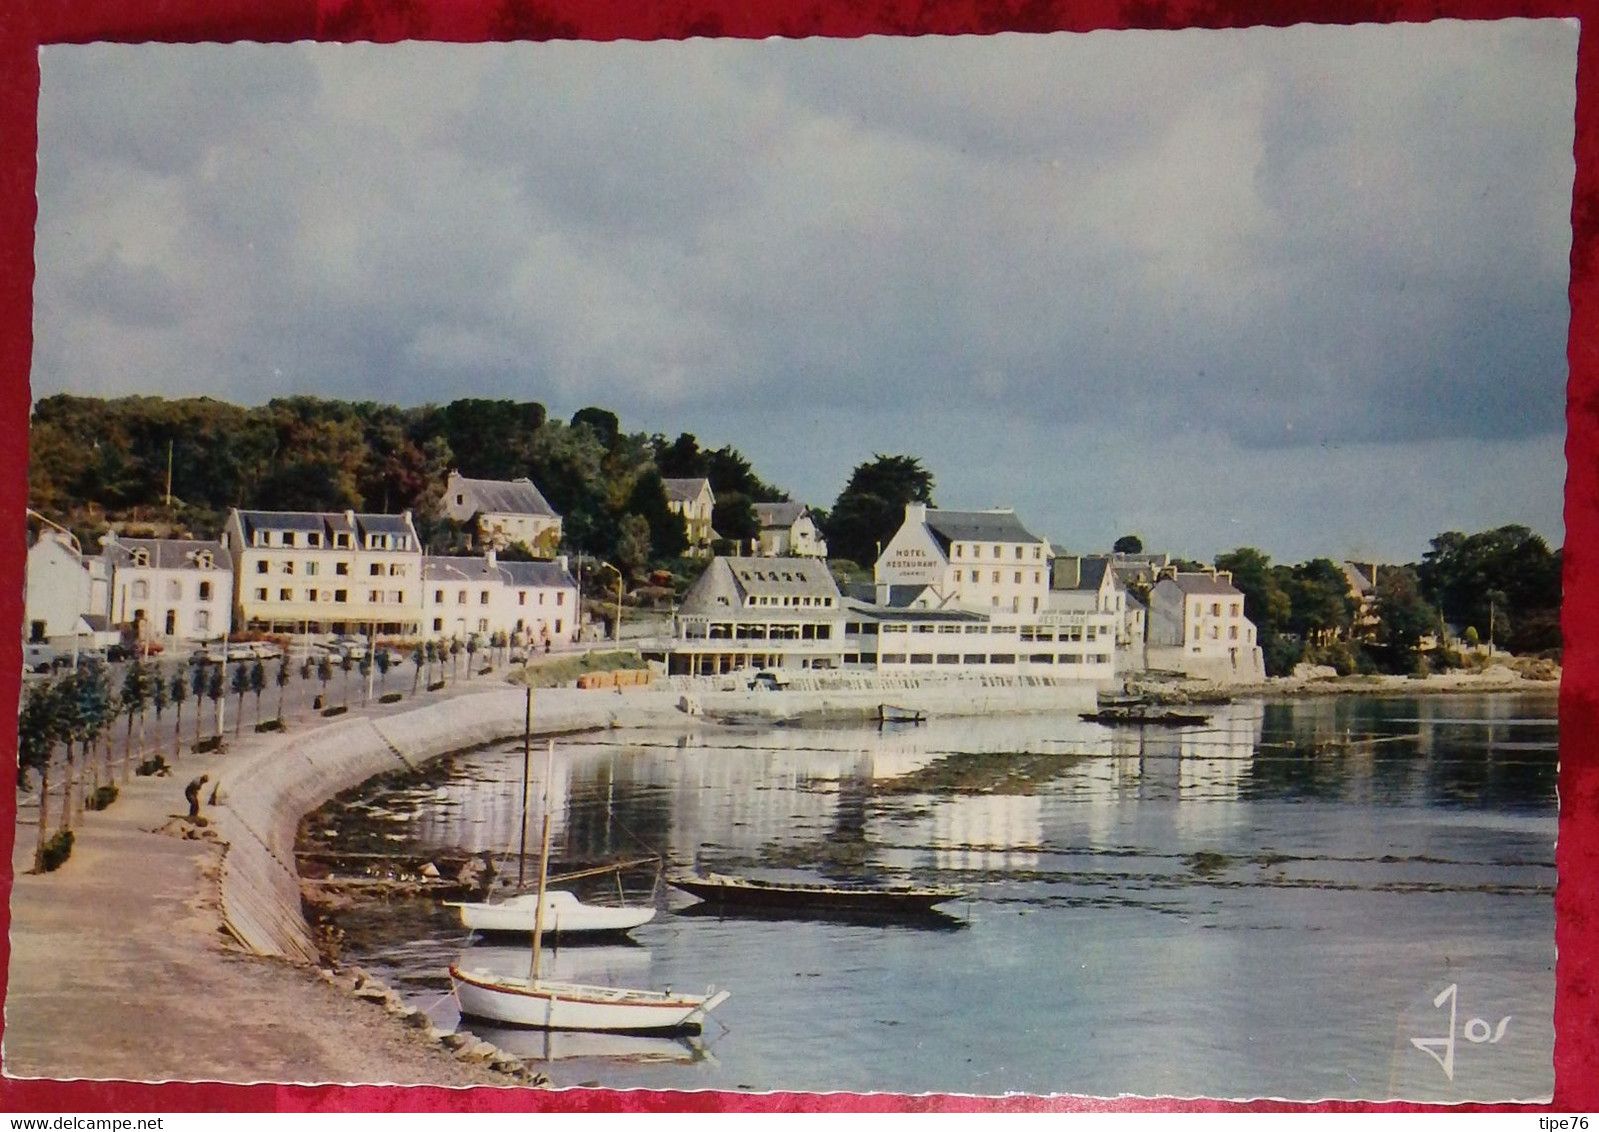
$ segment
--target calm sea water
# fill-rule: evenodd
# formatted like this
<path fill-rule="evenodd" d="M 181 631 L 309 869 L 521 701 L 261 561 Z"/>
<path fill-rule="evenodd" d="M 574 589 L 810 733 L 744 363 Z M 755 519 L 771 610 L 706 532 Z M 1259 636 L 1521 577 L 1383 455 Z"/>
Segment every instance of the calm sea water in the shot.
<path fill-rule="evenodd" d="M 1343 698 L 1228 705 L 1208 725 L 1178 732 L 1111 731 L 1067 715 L 935 720 L 921 727 L 809 729 L 708 726 L 701 737 L 628 730 L 560 740 L 552 772 L 552 871 L 657 849 L 675 865 L 779 877 L 940 883 L 969 893 L 936 918 L 892 925 L 694 915 L 692 898 L 656 883 L 649 870 L 625 878 L 628 899 L 654 902 L 661 912 L 626 943 L 551 951 L 552 976 L 641 987 L 732 990 L 701 1036 L 685 1040 L 470 1029 L 535 1061 L 556 1085 L 618 1088 L 1408 1099 L 1435 1101 L 1532 1099 L 1552 1092 L 1557 729 L 1554 697 L 1496 696 L 1409 699 Z M 456 757 L 421 784 L 372 790 L 354 804 L 332 806 L 310 824 L 309 848 L 417 853 L 456 848 L 501 854 L 516 843 L 521 807 L 522 750 L 514 744 Z M 470 939 L 433 900 L 399 900 L 342 913 L 347 960 L 373 969 L 446 1028 L 457 1022 L 445 967 L 466 952 L 508 971 L 526 970 L 526 948 Z M 580 885 L 589 897 L 615 889 L 615 878 Z M 528 845 L 538 844 L 538 784 Z"/>

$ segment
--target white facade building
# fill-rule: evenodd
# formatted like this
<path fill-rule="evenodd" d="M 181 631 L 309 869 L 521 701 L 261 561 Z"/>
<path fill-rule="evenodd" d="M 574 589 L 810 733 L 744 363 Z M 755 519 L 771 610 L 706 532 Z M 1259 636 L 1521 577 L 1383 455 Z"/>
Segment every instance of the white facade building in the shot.
<path fill-rule="evenodd" d="M 1231 584 L 1231 575 L 1226 572 L 1180 573 L 1160 578 L 1149 593 L 1147 654 L 1149 667 L 1222 682 L 1256 682 L 1264 679 L 1263 655 L 1256 639 L 1256 627 L 1244 614 L 1244 594 Z"/>
<path fill-rule="evenodd" d="M 368 633 L 411 636 L 418 632 L 421 614 L 421 549 L 409 512 L 397 516 L 334 512 L 269 512 L 233 510 L 229 515 L 222 541 L 234 563 L 235 626 L 277 632 Z"/>
<path fill-rule="evenodd" d="M 1038 615 L 1047 611 L 1051 552 L 1048 542 L 1028 532 L 1011 509 L 973 512 L 931 509 L 920 503 L 907 504 L 905 521 L 879 555 L 873 572 L 878 586 L 925 585 L 944 603 L 993 615 Z"/>
<path fill-rule="evenodd" d="M 523 544 L 540 557 L 553 558 L 561 539 L 562 521 L 529 478 L 508 481 L 470 479 L 453 470 L 448 475 L 443 502 L 446 515 L 456 523 L 474 522 L 474 540 L 479 548 L 500 551 L 515 543 Z"/>
<path fill-rule="evenodd" d="M 231 633 L 234 594 L 231 555 L 219 541 L 121 538 L 112 532 L 102 540 L 102 555 L 110 581 L 110 622 L 140 643 L 172 645 L 182 641 L 202 641 Z"/>
<path fill-rule="evenodd" d="M 76 538 L 63 530 L 47 529 L 40 532 L 27 551 L 23 635 L 25 640 L 36 642 L 88 636 L 104 630 L 107 605 L 107 588 L 104 564 L 99 558 L 84 556 Z"/>
<path fill-rule="evenodd" d="M 699 675 L 723 673 L 741 668 L 838 668 L 844 661 L 842 598 L 825 563 L 805 558 L 716 557 L 686 593 L 674 617 L 673 636 L 667 658 L 669 672 Z"/>
<path fill-rule="evenodd" d="M 798 503 L 755 503 L 754 507 L 760 527 L 758 554 L 767 557 L 810 557 L 826 559 L 827 546 L 812 518 L 808 506 Z"/>
<path fill-rule="evenodd" d="M 578 585 L 568 571 L 566 560 L 528 562 L 499 560 L 493 551 L 481 557 L 426 556 L 422 560 L 422 633 L 427 638 L 464 640 L 473 635 L 489 636 L 503 632 L 516 644 L 538 647 L 570 644 L 575 638 L 579 617 Z"/>

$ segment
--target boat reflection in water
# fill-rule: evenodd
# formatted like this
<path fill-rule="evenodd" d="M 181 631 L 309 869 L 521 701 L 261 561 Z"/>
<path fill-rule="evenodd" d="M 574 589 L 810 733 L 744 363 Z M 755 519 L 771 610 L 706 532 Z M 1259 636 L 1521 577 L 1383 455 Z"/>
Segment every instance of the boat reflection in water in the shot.
<path fill-rule="evenodd" d="M 532 1029 L 491 1026 L 473 1022 L 470 1028 L 478 1037 L 521 1059 L 531 1062 L 550 1062 L 581 1059 L 600 1059 L 637 1064 L 689 1064 L 702 1062 L 717 1065 L 716 1058 L 697 1035 L 649 1036 L 636 1034 Z"/>
<path fill-rule="evenodd" d="M 553 980 L 567 982 L 601 982 L 622 977 L 634 977 L 648 972 L 651 962 L 650 950 L 641 944 L 613 942 L 605 945 L 563 945 L 557 948 L 545 948 L 540 967 Z M 480 969 L 507 976 L 526 975 L 530 956 L 525 946 L 475 945 L 462 952 L 454 965 L 464 969 Z"/>

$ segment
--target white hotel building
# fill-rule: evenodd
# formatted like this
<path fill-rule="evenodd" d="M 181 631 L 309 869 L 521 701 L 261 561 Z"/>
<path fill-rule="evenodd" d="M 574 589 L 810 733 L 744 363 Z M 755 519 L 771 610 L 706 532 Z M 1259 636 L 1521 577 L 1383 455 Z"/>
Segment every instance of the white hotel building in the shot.
<path fill-rule="evenodd" d="M 669 672 L 712 675 L 740 668 L 861 669 L 905 674 L 1045 676 L 1060 680 L 1108 683 L 1113 679 L 1117 613 L 1092 607 L 1056 608 L 1049 599 L 1049 544 L 1026 531 L 1013 512 L 950 512 L 909 505 L 905 521 L 878 559 L 875 583 L 841 595 L 824 562 L 801 558 L 717 558 L 684 597 L 666 653 Z"/>
<path fill-rule="evenodd" d="M 233 510 L 228 518 L 221 542 L 234 560 L 236 627 L 280 633 L 341 633 L 416 636 L 421 622 L 421 548 L 409 511 L 397 516 L 338 512 L 273 512 Z"/>
<path fill-rule="evenodd" d="M 941 670 L 1035 675 L 1107 683 L 1113 681 L 1118 615 L 1092 604 L 1051 601 L 1049 543 L 1028 531 L 1012 510 L 948 511 L 908 503 L 904 523 L 883 550 L 876 564 L 873 602 L 852 604 L 852 612 L 861 615 L 847 660 L 889 671 Z"/>

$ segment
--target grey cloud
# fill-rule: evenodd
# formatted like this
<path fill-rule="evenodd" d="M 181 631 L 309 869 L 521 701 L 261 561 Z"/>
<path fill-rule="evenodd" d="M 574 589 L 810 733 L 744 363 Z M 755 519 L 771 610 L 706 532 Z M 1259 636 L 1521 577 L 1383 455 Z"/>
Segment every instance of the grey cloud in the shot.
<path fill-rule="evenodd" d="M 1402 27 L 852 41 L 83 49 L 47 53 L 42 107 L 38 389 L 107 389 L 164 369 L 171 388 L 255 400 L 296 390 L 417 402 L 469 395 L 539 397 L 556 412 L 611 403 L 631 427 L 690 430 L 750 452 L 762 474 L 828 503 L 853 463 L 879 450 L 924 451 L 940 467 L 985 468 L 963 505 L 1022 501 L 1031 483 L 1000 441 L 1020 423 L 1040 431 L 1029 452 L 1077 478 L 1086 435 L 1155 458 L 1179 436 L 1216 436 L 1220 472 L 1339 446 L 1531 443 L 1559 432 L 1563 397 L 1575 29 L 1549 21 Z M 1158 481 L 1126 475 L 1125 514 L 1163 514 Z M 768 446 L 771 421 L 801 421 L 812 444 Z M 140 328 L 120 345 L 107 320 Z"/>

